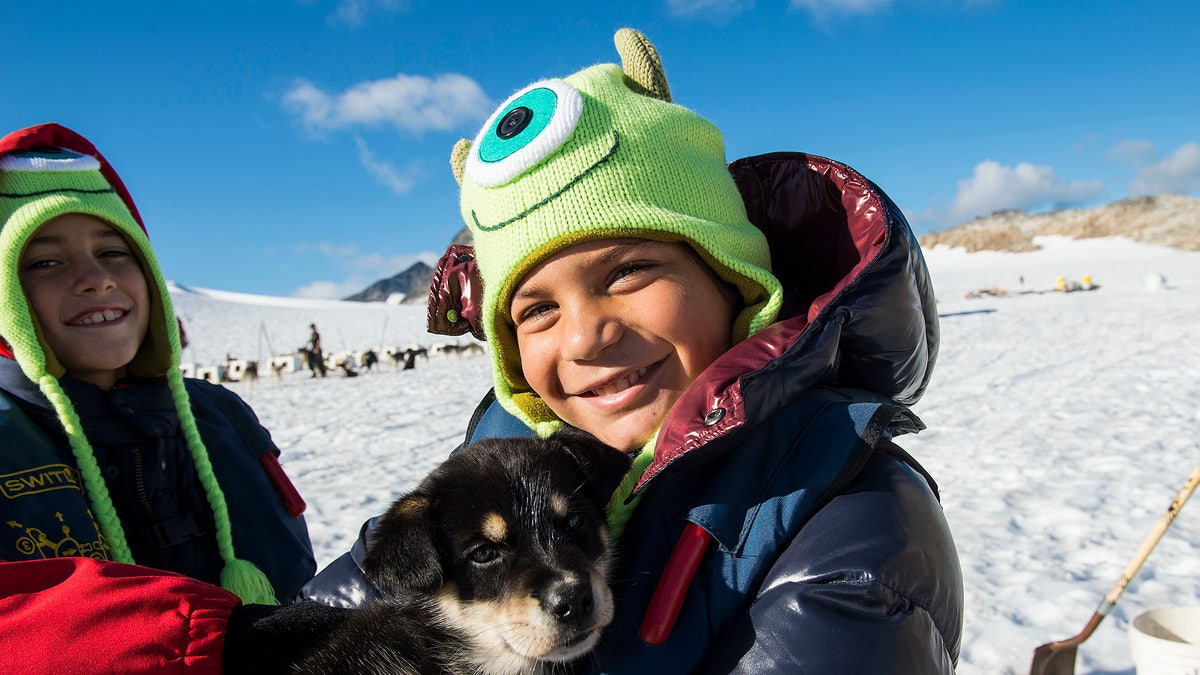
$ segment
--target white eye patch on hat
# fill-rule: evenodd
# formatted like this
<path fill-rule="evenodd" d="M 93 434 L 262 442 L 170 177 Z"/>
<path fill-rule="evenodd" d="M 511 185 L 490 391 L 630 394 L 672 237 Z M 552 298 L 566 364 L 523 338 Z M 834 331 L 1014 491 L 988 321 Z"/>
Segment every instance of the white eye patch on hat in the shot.
<path fill-rule="evenodd" d="M 99 161 L 94 157 L 62 149 L 48 149 L 43 151 L 33 150 L 11 152 L 0 157 L 0 171 L 95 171 L 101 168 Z"/>
<path fill-rule="evenodd" d="M 582 114 L 583 100 L 579 91 L 560 80 L 543 80 L 525 87 L 508 98 L 488 120 L 475 139 L 465 163 L 465 177 L 476 184 L 485 187 L 494 187 L 508 183 L 552 154 L 567 140 L 575 129 Z"/>

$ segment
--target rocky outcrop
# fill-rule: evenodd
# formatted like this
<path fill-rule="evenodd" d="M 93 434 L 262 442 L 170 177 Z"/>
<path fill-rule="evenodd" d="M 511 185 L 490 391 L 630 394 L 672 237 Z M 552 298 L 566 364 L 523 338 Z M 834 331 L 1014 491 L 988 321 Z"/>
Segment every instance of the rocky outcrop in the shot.
<path fill-rule="evenodd" d="M 1038 249 L 1033 240 L 1034 236 L 1061 235 L 1076 239 L 1121 236 L 1142 242 L 1190 250 L 1200 250 L 1200 199 L 1175 195 L 1156 195 L 1131 198 L 1088 209 L 1069 209 L 1033 214 L 1018 210 L 997 211 L 988 216 L 977 218 L 961 226 L 924 235 L 918 239 L 924 248 L 942 245 L 974 251 L 987 250 L 1018 252 Z"/>

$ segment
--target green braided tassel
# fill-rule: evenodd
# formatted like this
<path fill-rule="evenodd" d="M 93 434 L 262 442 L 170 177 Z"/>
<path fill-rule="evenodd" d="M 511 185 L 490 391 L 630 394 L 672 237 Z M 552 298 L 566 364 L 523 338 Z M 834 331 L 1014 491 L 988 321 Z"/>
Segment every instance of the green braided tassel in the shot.
<path fill-rule="evenodd" d="M 227 563 L 221 572 L 220 577 L 221 586 L 237 595 L 247 604 L 280 605 L 272 586 L 265 574 L 251 562 L 240 558 L 234 558 Z"/>
<path fill-rule="evenodd" d="M 204 490 L 213 513 L 219 553 L 226 563 L 221 573 L 221 586 L 239 595 L 245 603 L 279 605 L 270 582 L 262 571 L 250 562 L 237 557 L 234 548 L 229 510 L 222 490 L 218 483 L 197 426 L 179 369 L 173 368 L 168 373 L 168 380 L 185 439 L 191 453 L 196 470 L 196 476 Z"/>
<path fill-rule="evenodd" d="M 84 485 L 84 492 L 91 508 L 93 518 L 99 528 L 112 559 L 123 563 L 134 563 L 121 523 L 91 446 L 83 431 L 81 422 L 70 400 L 55 377 L 43 371 L 36 380 L 40 389 L 56 411 L 68 440 Z"/>

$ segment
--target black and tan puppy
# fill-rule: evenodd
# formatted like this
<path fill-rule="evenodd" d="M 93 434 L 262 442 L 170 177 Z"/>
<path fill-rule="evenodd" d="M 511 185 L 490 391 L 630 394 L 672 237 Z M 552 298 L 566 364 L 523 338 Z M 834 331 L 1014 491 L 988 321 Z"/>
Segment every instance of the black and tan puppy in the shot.
<path fill-rule="evenodd" d="M 391 598 L 367 603 L 299 668 L 304 673 L 479 673 L 489 674 L 548 673 L 589 653 L 614 613 L 606 577 L 612 560 L 604 508 L 630 465 L 629 457 L 589 436 L 566 432 L 544 440 L 525 438 L 489 439 L 468 445 L 439 466 L 413 491 L 396 501 L 373 529 L 363 567 L 368 579 Z"/>

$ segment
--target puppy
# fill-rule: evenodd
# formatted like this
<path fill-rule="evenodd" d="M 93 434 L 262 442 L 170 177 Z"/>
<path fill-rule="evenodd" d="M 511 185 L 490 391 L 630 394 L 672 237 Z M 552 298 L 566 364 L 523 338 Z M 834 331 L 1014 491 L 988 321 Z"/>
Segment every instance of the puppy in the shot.
<path fill-rule="evenodd" d="M 367 602 L 320 648 L 299 667 L 302 673 L 478 673 L 492 675 L 562 672 L 563 664 L 580 659 L 594 648 L 613 615 L 612 596 L 606 581 L 612 558 L 606 520 L 606 506 L 631 463 L 623 453 L 579 432 L 564 432 L 543 440 L 528 438 L 489 439 L 470 444 L 441 464 L 412 492 L 395 501 L 370 532 L 363 568 L 367 578 L 390 598 Z"/>

